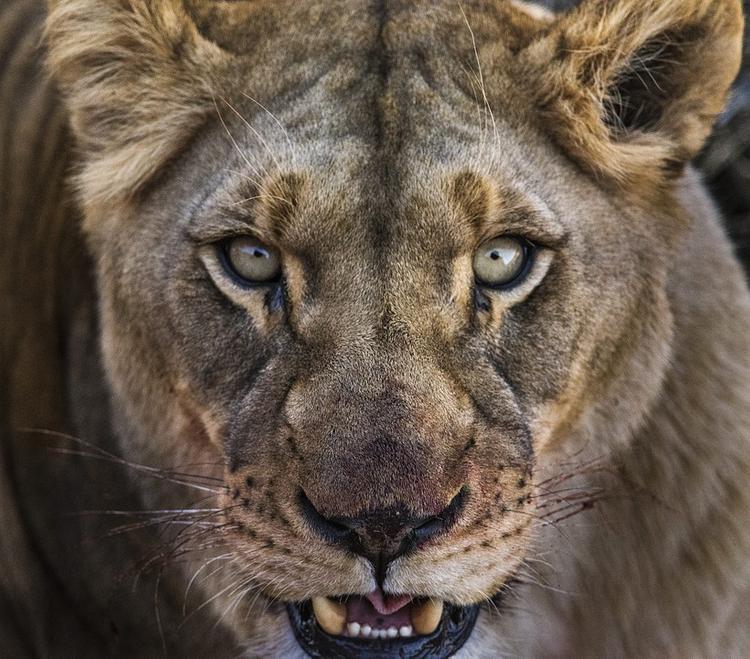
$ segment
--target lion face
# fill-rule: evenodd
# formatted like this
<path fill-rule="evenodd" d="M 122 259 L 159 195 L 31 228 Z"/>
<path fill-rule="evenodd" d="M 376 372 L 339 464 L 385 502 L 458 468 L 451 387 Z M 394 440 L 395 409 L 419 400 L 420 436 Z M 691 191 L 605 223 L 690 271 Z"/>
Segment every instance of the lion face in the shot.
<path fill-rule="evenodd" d="M 589 144 L 574 150 L 542 120 L 557 112 L 560 132 L 568 118 L 556 105 L 568 90 L 539 89 L 554 66 L 545 55 L 592 17 L 585 12 L 558 26 L 513 6 L 472 4 L 469 10 L 406 4 L 381 13 L 351 3 L 225 10 L 160 13 L 134 2 L 129 12 L 154 20 L 162 34 L 179 33 L 184 51 L 206 53 L 231 83 L 211 97 L 204 121 L 167 148 L 168 135 L 158 136 L 167 161 L 137 171 L 144 185 L 126 198 L 107 198 L 101 176 L 84 170 L 82 182 L 90 243 L 97 257 L 103 348 L 123 452 L 164 469 L 196 462 L 217 481 L 210 493 L 211 525 L 195 539 L 192 571 L 214 559 L 227 566 L 200 583 L 241 639 L 278 651 L 293 635 L 307 652 L 351 656 L 398 646 L 414 655 L 430 646 L 439 657 L 454 653 L 471 635 L 479 604 L 499 601 L 539 546 L 539 529 L 558 513 L 544 485 L 562 473 L 562 455 L 604 455 L 626 441 L 656 395 L 669 352 L 671 320 L 665 294 L 666 274 L 680 225 L 668 209 L 676 157 L 688 153 L 677 135 L 642 155 L 637 139 L 626 145 L 656 172 L 648 182 L 618 166 L 615 138 L 608 134 L 612 162 L 602 163 L 594 125 L 585 129 Z M 148 487 L 146 502 L 194 509 L 196 495 L 188 491 Z M 335 39 L 299 34 L 299 25 L 321 25 Z M 239 46 L 257 39 L 258 49 L 242 60 Z M 250 623 L 240 603 L 260 610 Z M 637 3 L 621 2 L 641 22 Z M 73 115 L 85 135 L 86 112 Z M 536 92 L 556 99 L 534 103 Z M 691 20 L 709 20 L 696 8 Z"/>
<path fill-rule="evenodd" d="M 129 406 L 127 419 L 157 464 L 224 462 L 226 491 L 219 504 L 233 528 L 229 541 L 247 578 L 267 596 L 295 602 L 386 593 L 446 603 L 446 607 L 471 606 L 497 595 L 520 569 L 537 519 L 539 495 L 533 487 L 537 456 L 573 423 L 573 417 L 622 375 L 619 363 L 658 354 L 669 325 L 661 294 L 666 244 L 656 225 L 632 212 L 625 214 L 550 151 L 529 154 L 529 139 L 505 128 L 499 139 L 510 147 L 506 157 L 489 156 L 486 144 L 495 136 L 472 124 L 473 140 L 441 144 L 441 130 L 408 142 L 383 163 L 380 145 L 353 138 L 343 153 L 338 137 L 317 143 L 313 161 L 290 133 L 296 160 L 273 125 L 261 126 L 268 149 L 243 130 L 244 122 L 225 117 L 230 139 L 220 122 L 201 138 L 179 175 L 142 205 L 129 221 L 130 232 L 102 248 L 102 269 L 119 274 L 102 288 L 105 303 L 104 344 L 116 387 Z M 473 261 L 502 236 L 530 244 L 519 279 L 504 288 L 481 283 Z M 384 630 L 414 627 L 401 609 L 379 623 L 371 610 L 322 622 L 340 634 L 344 620 Z M 254 270 L 239 254 L 243 249 L 278 264 L 278 274 L 258 283 L 242 279 L 237 269 Z M 549 176 L 577 194 L 543 194 L 527 155 L 553 163 Z M 629 317 L 639 319 L 632 347 L 622 347 L 608 329 Z M 455 161 L 436 164 L 422 154 L 425 139 L 462 155 Z M 237 111 L 262 125 L 268 121 L 247 103 Z M 160 365 L 162 391 L 154 392 L 154 364 Z M 218 178 L 206 175 L 205 162 L 216 162 Z M 176 460 L 188 444 L 197 455 Z M 405 114 L 397 123 L 422 122 Z"/>

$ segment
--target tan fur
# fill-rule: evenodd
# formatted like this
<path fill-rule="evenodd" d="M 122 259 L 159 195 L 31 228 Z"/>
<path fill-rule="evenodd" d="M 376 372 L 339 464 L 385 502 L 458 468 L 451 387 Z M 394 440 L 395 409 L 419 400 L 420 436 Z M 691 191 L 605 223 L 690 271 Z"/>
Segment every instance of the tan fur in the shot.
<path fill-rule="evenodd" d="M 115 0 L 106 0 L 93 7 L 87 2 L 54 2 L 46 39 L 59 45 L 51 51 L 50 63 L 66 90 L 73 126 L 88 157 L 78 179 L 84 205 L 107 204 L 133 196 L 185 142 L 187 134 L 204 120 L 213 104 L 213 82 L 225 60 L 220 49 L 200 36 L 179 2 L 168 0 L 121 3 Z"/>
<path fill-rule="evenodd" d="M 283 602 L 371 592 L 379 582 L 370 560 L 323 537 L 301 505 L 301 492 L 321 516 L 337 519 L 401 507 L 419 517 L 439 516 L 459 491 L 469 493 L 451 527 L 387 565 L 380 584 L 385 591 L 486 606 L 460 657 L 745 657 L 750 651 L 745 605 L 750 587 L 750 363 L 750 296 L 714 209 L 689 163 L 707 136 L 738 68 L 742 22 L 739 0 L 590 0 L 559 18 L 517 1 L 383 0 L 208 2 L 201 0 L 56 0 L 45 23 L 49 66 L 62 97 L 74 144 L 60 147 L 59 171 L 41 167 L 20 141 L 2 146 L 28 176 L 2 198 L 2 312 L 11 322 L 3 332 L 1 518 L 9 528 L 0 545 L 3 570 L 0 615 L 0 643 L 23 644 L 39 655 L 152 656 L 166 651 L 177 656 L 301 656 Z M 525 281 L 507 291 L 486 289 L 473 281 L 472 256 L 485 241 L 501 235 L 523 236 L 539 247 Z M 284 286 L 243 287 L 227 272 L 218 243 L 250 233 L 281 254 Z M 68 452 L 56 461 L 29 445 L 28 428 L 66 432 L 48 441 Z M 19 117 L 2 98 L 3 120 L 32 135 L 44 116 Z M 112 539 L 99 507 L 130 521 Z M 32 206 L 34 178 L 50 181 L 42 206 Z M 2 75 L 29 86 L 17 67 Z"/>
<path fill-rule="evenodd" d="M 671 163 L 683 163 L 697 154 L 726 101 L 726 93 L 739 68 L 740 50 L 727 47 L 727 41 L 738 44 L 742 34 L 741 6 L 737 3 L 693 2 L 650 0 L 639 2 L 614 2 L 606 0 L 594 12 L 594 3 L 585 3 L 560 21 L 547 36 L 528 49 L 529 75 L 538 79 L 536 101 L 542 110 L 543 119 L 563 146 L 596 174 L 613 178 L 616 182 L 639 186 L 658 186 L 665 177 L 664 169 Z M 648 69 L 658 70 L 666 66 L 670 90 L 655 89 L 654 93 L 669 92 L 661 117 L 654 129 L 618 135 L 602 120 L 610 111 L 607 106 L 619 95 L 618 84 L 624 76 L 654 76 Z M 638 51 L 650 44 L 654 52 L 638 59 Z M 672 54 L 674 48 L 685 49 L 684 56 Z"/>

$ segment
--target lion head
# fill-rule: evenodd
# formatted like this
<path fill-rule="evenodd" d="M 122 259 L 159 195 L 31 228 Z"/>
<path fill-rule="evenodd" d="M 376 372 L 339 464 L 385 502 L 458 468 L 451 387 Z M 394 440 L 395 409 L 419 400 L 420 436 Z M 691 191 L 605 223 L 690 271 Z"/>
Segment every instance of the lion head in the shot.
<path fill-rule="evenodd" d="M 491 656 L 496 649 L 486 632 L 503 613 L 503 599 L 535 557 L 555 554 L 543 526 L 588 503 L 561 495 L 569 466 L 623 449 L 658 397 L 671 352 L 673 325 L 666 289 L 669 265 L 686 223 L 676 198 L 686 164 L 701 147 L 738 68 L 742 21 L 738 0 L 591 0 L 559 18 L 517 2 L 360 2 L 71 0 L 53 2 L 48 27 L 51 65 L 65 95 L 81 156 L 76 178 L 88 242 L 96 260 L 103 352 L 120 450 L 128 459 L 174 471 L 187 462 L 204 478 L 202 491 L 143 481 L 142 498 L 149 506 L 206 511 L 187 538 L 185 580 L 212 563 L 195 583 L 234 634 L 256 654 L 332 656 L 449 656 L 463 646 L 471 656 Z"/>

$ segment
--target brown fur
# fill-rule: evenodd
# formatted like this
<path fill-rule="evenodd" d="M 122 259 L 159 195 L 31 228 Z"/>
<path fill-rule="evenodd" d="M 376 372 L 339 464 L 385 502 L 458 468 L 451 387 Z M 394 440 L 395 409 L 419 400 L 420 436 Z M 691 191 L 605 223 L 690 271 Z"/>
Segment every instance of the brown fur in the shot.
<path fill-rule="evenodd" d="M 298 656 L 282 602 L 372 591 L 373 568 L 364 558 L 330 545 L 312 529 L 298 505 L 301 490 L 322 514 L 336 518 L 400 506 L 419 516 L 439 514 L 462 487 L 469 495 L 452 528 L 390 565 L 383 588 L 470 605 L 508 591 L 499 611 L 487 606 L 461 656 L 743 656 L 750 648 L 742 607 L 747 595 L 750 501 L 743 483 L 750 464 L 750 298 L 711 204 L 688 165 L 709 131 L 738 67 L 742 19 L 738 0 L 592 1 L 558 19 L 517 2 L 204 2 L 200 0 L 58 0 L 45 23 L 49 65 L 61 92 L 76 146 L 62 145 L 58 162 L 70 164 L 78 202 L 73 203 L 65 171 L 28 170 L 55 183 L 42 210 L 31 212 L 25 180 L 4 196 L 2 249 L 18 246 L 23 256 L 3 269 L 4 316 L 14 320 L 3 334 L 3 519 L 12 531 L 0 547 L 17 580 L 3 578 L 1 602 L 20 624 L 0 626 L 1 639 L 47 655 L 156 654 L 197 655 Z M 541 247 L 528 279 L 508 292 L 480 290 L 473 283 L 472 256 L 483 240 L 506 234 L 526 236 Z M 250 232 L 282 253 L 285 288 L 245 289 L 228 277 L 216 253 L 216 241 Z M 46 455 L 22 428 L 62 430 L 84 440 L 85 452 L 129 464 L 130 478 L 105 463 Z M 107 515 L 80 518 L 82 509 L 136 516 L 117 543 L 104 542 Z M 31 265 L 40 252 L 60 265 L 40 281 Z M 36 163 L 21 142 L 3 146 L 16 163 Z M 155 516 L 155 529 L 139 521 L 137 510 L 184 510 Z M 38 126 L 43 120 L 8 112 L 7 125 Z M 50 583 L 60 584 L 45 612 L 32 619 Z M 132 572 L 143 566 L 148 590 L 129 590 Z M 38 228 L 28 246 L 18 238 L 32 221 Z M 81 443 L 64 436 L 52 444 L 80 450 Z"/>
<path fill-rule="evenodd" d="M 727 48 L 727 42 L 740 44 L 742 36 L 741 4 L 737 3 L 696 2 L 674 3 L 648 0 L 640 3 L 601 2 L 599 11 L 592 13 L 587 5 L 571 12 L 526 52 L 530 76 L 539 80 L 533 85 L 543 120 L 552 130 L 562 146 L 596 174 L 639 187 L 641 197 L 645 186 L 658 186 L 699 152 L 726 100 L 727 92 L 739 69 L 741 52 L 736 48 Z M 623 106 L 632 116 L 633 126 L 623 125 Z"/>

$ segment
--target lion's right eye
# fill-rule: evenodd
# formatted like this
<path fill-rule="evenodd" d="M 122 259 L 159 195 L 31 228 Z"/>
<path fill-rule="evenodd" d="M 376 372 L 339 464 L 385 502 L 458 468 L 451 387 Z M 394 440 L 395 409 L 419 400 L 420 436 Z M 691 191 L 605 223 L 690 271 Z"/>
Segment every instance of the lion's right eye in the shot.
<path fill-rule="evenodd" d="M 498 289 L 507 289 L 521 282 L 528 272 L 533 253 L 533 245 L 527 240 L 512 236 L 501 236 L 485 243 L 478 249 L 474 257 L 474 270 L 476 279 L 479 284 L 486 287 Z"/>
<path fill-rule="evenodd" d="M 240 283 L 248 286 L 269 284 L 278 281 L 281 273 L 281 260 L 278 251 L 266 245 L 252 236 L 240 236 L 223 242 L 219 246 L 219 251 L 223 265 L 229 274 Z"/>

